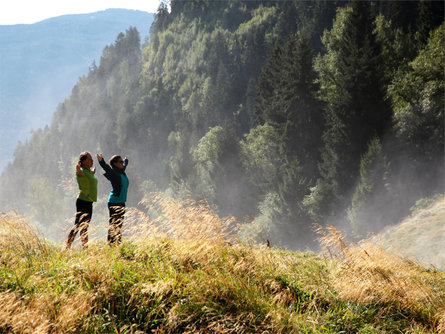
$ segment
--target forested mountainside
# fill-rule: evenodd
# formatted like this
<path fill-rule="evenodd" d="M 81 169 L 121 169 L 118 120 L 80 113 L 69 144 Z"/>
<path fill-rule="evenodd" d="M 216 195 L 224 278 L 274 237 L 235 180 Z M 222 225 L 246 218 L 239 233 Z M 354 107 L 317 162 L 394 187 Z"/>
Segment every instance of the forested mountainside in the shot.
<path fill-rule="evenodd" d="M 104 46 L 113 42 L 118 34 L 131 26 L 135 27 L 139 30 L 142 37 L 148 37 L 151 24 L 154 18 L 154 14 L 140 11 L 124 9 L 109 9 L 102 11 L 85 14 L 64 15 L 48 19 L 32 24 L 0 25 L 0 143 L 0 153 L 3 159 L 0 163 L 0 173 L 6 166 L 8 161 L 12 160 L 14 149 L 18 141 L 25 141 L 29 136 L 30 130 L 42 127 L 50 122 L 56 106 L 68 96 L 79 77 L 88 73 L 88 68 L 95 60 L 99 61 Z"/>
<path fill-rule="evenodd" d="M 105 48 L 99 65 L 78 81 L 71 94 L 57 109 L 50 126 L 36 131 L 26 143 L 17 147 L 14 160 L 1 175 L 0 202 L 32 217 L 43 228 L 64 234 L 61 224 L 74 213 L 74 166 L 80 151 L 102 152 L 107 157 L 116 153 L 129 156 L 130 198 L 128 205 L 134 206 L 155 190 L 175 197 L 190 196 L 208 200 L 220 215 L 235 215 L 243 224 L 243 236 L 294 249 L 311 245 L 313 223 L 350 228 L 358 238 L 399 220 L 419 198 L 444 192 L 444 43 L 443 2 L 427 1 L 353 1 L 185 1 L 172 0 L 170 9 L 160 6 L 151 30 L 150 43 L 142 48 L 138 31 L 132 28 L 118 35 L 115 43 Z M 98 185 L 103 201 L 109 185 L 104 182 Z"/>

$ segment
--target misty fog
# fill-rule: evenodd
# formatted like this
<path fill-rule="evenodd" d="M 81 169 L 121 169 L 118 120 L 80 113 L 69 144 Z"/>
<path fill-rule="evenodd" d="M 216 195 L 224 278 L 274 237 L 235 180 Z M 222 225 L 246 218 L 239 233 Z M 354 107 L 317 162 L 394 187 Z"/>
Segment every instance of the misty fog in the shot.
<path fill-rule="evenodd" d="M 127 172 L 130 182 L 127 206 L 151 213 L 140 202 L 156 194 L 167 198 L 203 200 L 220 216 L 235 216 L 241 227 L 240 236 L 275 247 L 296 250 L 319 250 L 314 227 L 332 225 L 345 232 L 355 241 L 370 237 L 410 215 L 410 209 L 420 200 L 444 193 L 443 96 L 443 64 L 435 66 L 436 50 L 442 46 L 445 26 L 437 15 L 413 16 L 421 2 L 412 2 L 398 12 L 386 2 L 326 3 L 318 7 L 306 2 L 212 2 L 193 5 L 193 1 L 172 1 L 170 9 L 160 9 L 150 29 L 150 42 L 144 45 L 141 30 L 126 27 L 114 35 L 114 44 L 95 45 L 102 53 L 93 66 L 92 61 L 55 71 L 47 81 L 43 72 L 20 103 L 2 107 L 2 124 L 9 124 L 2 133 L 3 169 L 11 154 L 10 148 L 20 139 L 14 158 L 0 177 L 0 205 L 25 215 L 45 237 L 62 243 L 73 223 L 78 189 L 74 174 L 78 155 L 85 150 L 91 152 L 97 170 L 98 200 L 94 205 L 91 227 L 92 239 L 105 239 L 108 218 L 107 201 L 110 185 L 94 157 L 102 152 L 106 160 L 116 153 L 129 158 Z M 12 116 L 9 110 L 23 110 Z M 27 137 L 30 128 L 37 129 Z"/>
<path fill-rule="evenodd" d="M 137 27 L 142 36 L 148 36 L 149 28 L 153 18 L 153 14 L 130 10 L 117 10 L 113 9 L 89 14 L 68 15 L 50 19 L 33 24 L 17 25 L 0 25 L 0 59 L 2 63 L 2 68 L 0 72 L 0 122 L 1 126 L 0 139 L 0 152 L 3 158 L 0 162 L 0 172 L 4 169 L 8 162 L 12 162 L 14 150 L 19 141 L 23 143 L 29 139 L 31 132 L 50 124 L 52 116 L 58 104 L 63 102 L 70 94 L 73 87 L 81 76 L 88 74 L 89 68 L 94 62 L 99 63 L 102 49 L 108 44 L 113 43 L 118 33 L 131 26 Z"/>

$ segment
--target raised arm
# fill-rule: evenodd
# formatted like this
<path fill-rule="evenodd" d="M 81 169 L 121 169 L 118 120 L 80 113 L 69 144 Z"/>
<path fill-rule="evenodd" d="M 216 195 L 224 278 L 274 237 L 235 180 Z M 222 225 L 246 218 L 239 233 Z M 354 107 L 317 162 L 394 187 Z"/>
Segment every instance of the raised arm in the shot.
<path fill-rule="evenodd" d="M 101 154 L 97 154 L 97 158 L 100 165 L 103 168 L 106 173 L 113 173 L 113 171 L 111 167 L 107 164 L 103 158 L 103 155 Z"/>
<path fill-rule="evenodd" d="M 76 174 L 81 177 L 83 176 L 83 172 L 81 168 L 81 162 L 79 161 L 76 165 Z"/>

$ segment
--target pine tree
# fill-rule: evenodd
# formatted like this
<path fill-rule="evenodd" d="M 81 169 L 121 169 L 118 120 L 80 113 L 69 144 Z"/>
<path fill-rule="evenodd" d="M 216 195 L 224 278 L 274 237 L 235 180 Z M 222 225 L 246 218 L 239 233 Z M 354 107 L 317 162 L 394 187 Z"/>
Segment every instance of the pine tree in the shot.
<path fill-rule="evenodd" d="M 421 50 L 408 69 L 395 77 L 388 90 L 394 111 L 395 130 L 410 158 L 408 164 L 416 178 L 407 181 L 414 187 L 424 189 L 434 189 L 441 192 L 444 188 L 444 168 L 443 170 L 445 148 L 444 127 L 445 81 L 443 76 L 444 72 L 445 56 L 443 51 L 445 47 L 445 22 L 433 32 L 425 47 Z"/>
<path fill-rule="evenodd" d="M 417 27 L 416 36 L 420 48 L 426 44 L 429 37 L 430 32 L 440 25 L 444 20 L 444 1 L 439 1 L 421 0 L 418 5 L 418 14 L 416 22 Z"/>
<path fill-rule="evenodd" d="M 285 156 L 296 156 L 306 164 L 307 177 L 314 177 L 315 164 L 318 158 L 318 151 L 321 141 L 322 122 L 321 106 L 316 97 L 317 86 L 315 82 L 316 77 L 313 68 L 313 54 L 308 39 L 303 35 L 291 37 L 284 46 L 277 45 L 267 63 L 259 81 L 257 90 L 258 94 L 255 108 L 259 123 L 268 123 L 277 129 L 283 135 L 282 151 Z"/>
<path fill-rule="evenodd" d="M 321 104 L 316 97 L 317 87 L 315 80 L 316 76 L 313 67 L 313 53 L 309 39 L 303 34 L 298 34 L 290 37 L 284 45 L 277 45 L 267 63 L 259 80 L 256 110 L 260 124 L 264 123 L 264 127 L 271 127 L 278 136 L 274 141 L 278 151 L 276 153 L 280 158 L 280 162 L 275 162 L 279 167 L 276 171 L 277 180 L 266 190 L 263 196 L 279 195 L 280 205 L 275 211 L 281 212 L 281 241 L 286 244 L 292 239 L 303 241 L 298 237 L 307 234 L 307 228 L 310 224 L 302 203 L 304 197 L 318 176 L 317 164 L 321 142 L 323 123 Z"/>
<path fill-rule="evenodd" d="M 371 17 L 370 6 L 369 2 L 353 2 L 350 6 L 339 11 L 332 29 L 324 34 L 323 41 L 327 49 L 327 54 L 318 58 L 316 64 L 320 79 L 321 90 L 320 95 L 325 104 L 324 116 L 326 123 L 326 128 L 323 135 L 324 146 L 319 167 L 321 177 L 306 203 L 310 206 L 309 210 L 319 218 L 337 214 L 345 208 L 348 202 L 348 193 L 354 185 L 359 169 L 360 157 L 366 149 L 370 139 L 376 135 L 381 137 L 387 128 L 390 118 L 390 111 L 384 100 L 383 90 L 381 85 L 383 76 L 378 46 L 375 39 L 373 18 Z"/>
<path fill-rule="evenodd" d="M 221 215 L 233 215 L 238 216 L 245 212 L 252 205 L 251 201 L 254 199 L 249 192 L 250 190 L 240 160 L 240 145 L 236 134 L 233 125 L 226 121 L 223 126 L 216 126 L 212 128 L 200 139 L 198 144 L 192 150 L 192 155 L 195 165 L 195 183 L 193 189 L 196 194 L 201 194 L 213 204 L 215 205 Z"/>
<path fill-rule="evenodd" d="M 347 215 L 353 231 L 356 237 L 367 237 L 367 233 L 372 232 L 377 232 L 384 226 L 392 222 L 385 215 L 390 216 L 388 208 L 392 203 L 388 199 L 388 192 L 385 188 L 385 184 L 388 180 L 390 170 L 388 160 L 383 151 L 381 142 L 376 136 L 370 141 L 367 152 L 362 155 L 360 163 L 360 179 L 352 197 L 351 204 L 347 211 Z"/>

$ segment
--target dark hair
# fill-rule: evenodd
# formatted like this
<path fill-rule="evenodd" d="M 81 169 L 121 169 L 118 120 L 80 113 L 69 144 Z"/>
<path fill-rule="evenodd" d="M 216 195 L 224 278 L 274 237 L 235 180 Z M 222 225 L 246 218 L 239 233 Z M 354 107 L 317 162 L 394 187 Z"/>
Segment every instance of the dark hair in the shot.
<path fill-rule="evenodd" d="M 110 166 L 112 166 L 113 167 L 115 163 L 122 159 L 120 155 L 114 155 L 110 158 L 109 162 Z"/>
<path fill-rule="evenodd" d="M 82 152 L 79 156 L 78 160 L 81 164 L 82 166 L 83 164 L 83 163 L 87 158 L 89 154 L 90 156 L 90 153 L 86 151 L 84 152 Z"/>

